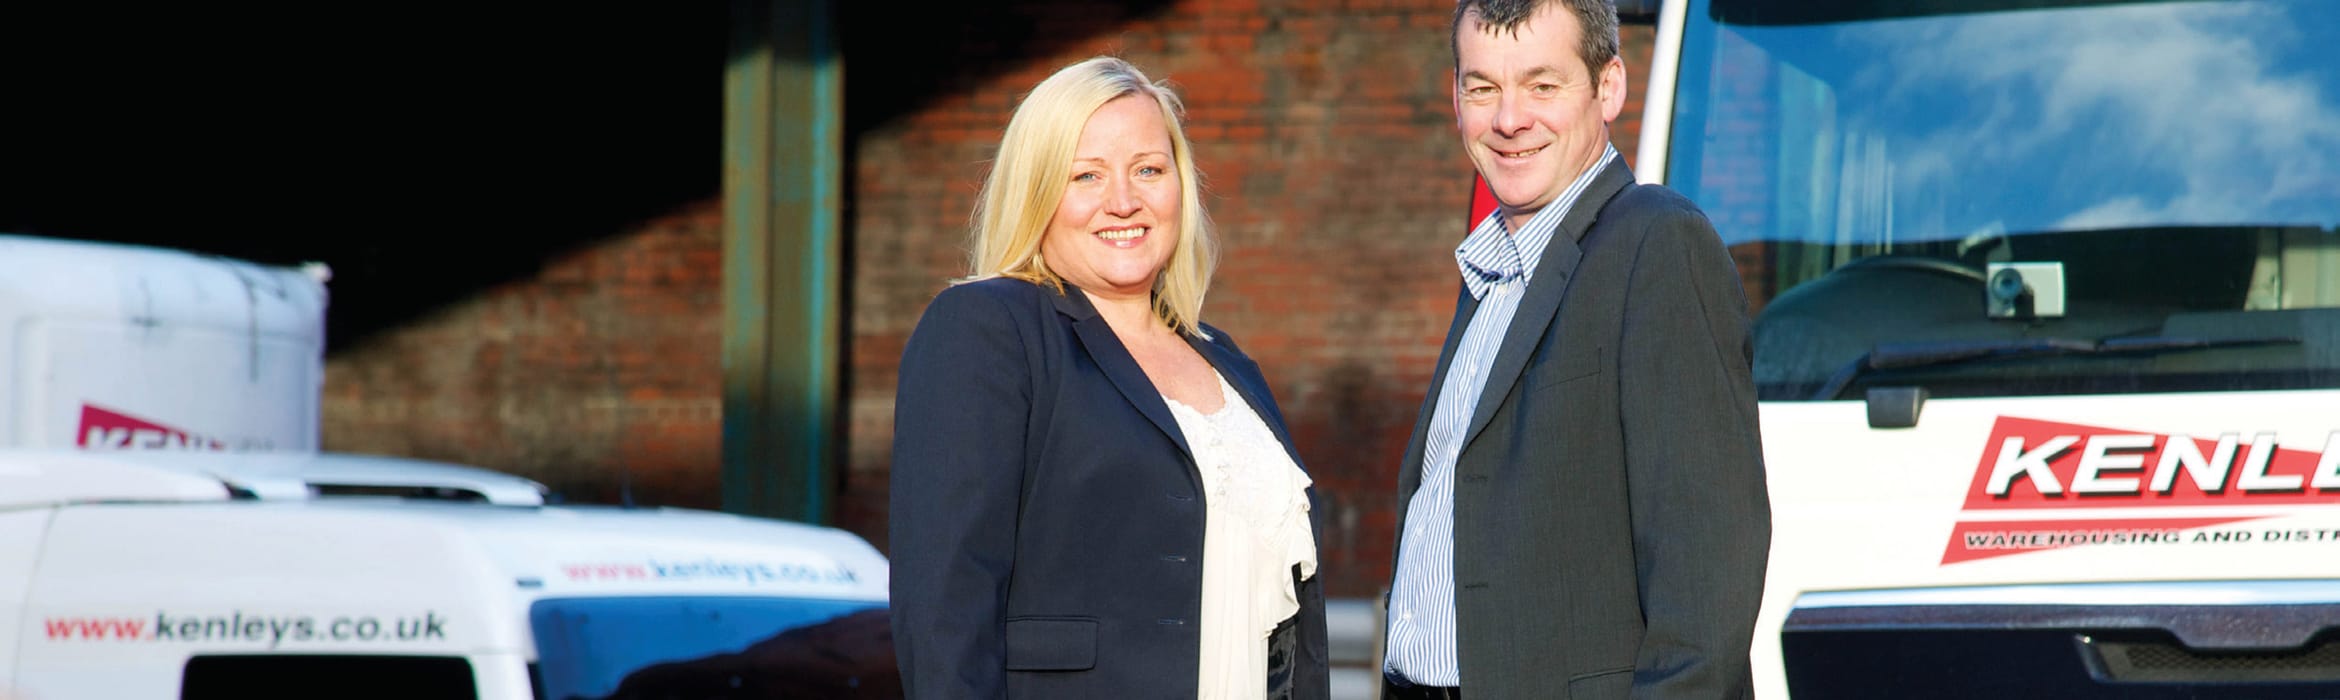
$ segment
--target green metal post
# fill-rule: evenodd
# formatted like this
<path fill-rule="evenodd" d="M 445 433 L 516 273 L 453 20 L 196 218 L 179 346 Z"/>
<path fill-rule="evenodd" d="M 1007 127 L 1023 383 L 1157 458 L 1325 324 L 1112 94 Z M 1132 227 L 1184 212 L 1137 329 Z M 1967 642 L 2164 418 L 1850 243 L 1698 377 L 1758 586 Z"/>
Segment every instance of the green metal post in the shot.
<path fill-rule="evenodd" d="M 818 523 L 829 523 L 841 454 L 840 406 L 842 261 L 839 218 L 842 175 L 842 70 L 833 0 L 733 0 L 730 61 L 725 75 L 723 427 L 722 507 L 730 512 Z"/>

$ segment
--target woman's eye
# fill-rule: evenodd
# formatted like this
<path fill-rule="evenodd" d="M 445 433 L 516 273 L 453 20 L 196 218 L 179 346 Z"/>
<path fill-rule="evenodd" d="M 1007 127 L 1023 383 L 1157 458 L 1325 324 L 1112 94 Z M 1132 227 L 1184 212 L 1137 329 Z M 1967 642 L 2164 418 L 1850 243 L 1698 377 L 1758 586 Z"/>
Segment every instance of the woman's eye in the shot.
<path fill-rule="evenodd" d="M 1091 182 L 1096 181 L 1099 177 L 1096 173 L 1090 172 L 1076 174 L 1073 178 L 1074 182 Z"/>
<path fill-rule="evenodd" d="M 1164 174 L 1166 170 L 1157 166 L 1144 166 L 1139 169 L 1140 175 L 1151 176 L 1158 176 Z"/>

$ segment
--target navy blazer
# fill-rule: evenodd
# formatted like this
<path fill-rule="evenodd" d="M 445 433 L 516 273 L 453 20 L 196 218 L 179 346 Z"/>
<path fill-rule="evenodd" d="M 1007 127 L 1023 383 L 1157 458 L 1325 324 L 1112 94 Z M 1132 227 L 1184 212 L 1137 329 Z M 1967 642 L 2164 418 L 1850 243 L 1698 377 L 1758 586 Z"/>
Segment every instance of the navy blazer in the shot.
<path fill-rule="evenodd" d="M 949 287 L 931 302 L 908 341 L 899 370 L 891 473 L 890 541 L 893 630 L 905 691 L 911 698 L 1194 698 L 1197 692 L 1204 509 L 1199 471 L 1168 405 L 1085 295 L 1068 285 L 1063 293 L 1021 280 L 999 278 Z M 1205 327 L 1212 340 L 1187 340 L 1235 389 L 1291 452 L 1291 439 L 1261 373 L 1224 332 Z M 1295 697 L 1326 698 L 1329 679 L 1320 575 L 1302 583 Z"/>

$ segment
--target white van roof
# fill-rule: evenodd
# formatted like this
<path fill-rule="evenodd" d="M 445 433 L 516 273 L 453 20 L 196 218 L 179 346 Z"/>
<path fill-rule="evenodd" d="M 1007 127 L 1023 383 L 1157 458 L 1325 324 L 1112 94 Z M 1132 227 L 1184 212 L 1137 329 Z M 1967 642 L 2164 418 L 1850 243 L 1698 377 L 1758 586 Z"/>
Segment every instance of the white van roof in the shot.
<path fill-rule="evenodd" d="M 886 563 L 876 549 L 851 532 L 834 528 L 690 509 L 544 505 L 544 488 L 534 481 L 464 465 L 368 455 L 272 453 L 107 452 L 38 449 L 0 451 L 0 512 L 58 507 L 53 537 L 79 532 L 86 547 L 59 539 L 49 551 L 50 574 L 82 567 L 174 570 L 154 562 L 188 558 L 175 566 L 201 568 L 220 544 L 279 553 L 283 570 L 376 560 L 431 540 L 414 561 L 447 556 L 447 545 L 483 554 L 523 596 L 589 591 L 595 594 L 764 593 L 785 588 L 820 597 L 885 599 Z M 143 557 L 121 557 L 126 547 L 155 547 Z M 422 498 L 339 497 L 346 493 Z"/>
<path fill-rule="evenodd" d="M 317 497 L 352 495 L 411 496 L 449 500 L 475 500 L 497 505 L 535 506 L 546 503 L 547 487 L 532 480 L 461 464 L 386 456 L 325 452 L 89 451 L 60 449 L 0 449 L 0 509 L 99 501 L 216 500 L 239 497 L 263 500 L 304 500 Z"/>
<path fill-rule="evenodd" d="M 62 507 L 50 522 L 48 546 L 35 573 L 51 602 L 79 601 L 66 608 L 95 611 L 167 604 L 173 609 L 195 607 L 204 600 L 238 600 L 252 596 L 252 576 L 263 576 L 280 599 L 362 601 L 392 595 L 449 608 L 502 600 L 521 605 L 545 597 L 725 595 L 789 596 L 885 601 L 889 565 L 875 548 L 851 532 L 827 527 L 689 509 L 594 506 L 501 506 L 472 502 L 322 498 L 302 501 L 116 502 Z"/>
<path fill-rule="evenodd" d="M 203 474 L 160 467 L 118 458 L 122 454 L 61 450 L 10 450 L 0 457 L 0 512 L 25 508 L 96 502 L 193 501 L 227 500 L 232 495 L 225 483 Z"/>

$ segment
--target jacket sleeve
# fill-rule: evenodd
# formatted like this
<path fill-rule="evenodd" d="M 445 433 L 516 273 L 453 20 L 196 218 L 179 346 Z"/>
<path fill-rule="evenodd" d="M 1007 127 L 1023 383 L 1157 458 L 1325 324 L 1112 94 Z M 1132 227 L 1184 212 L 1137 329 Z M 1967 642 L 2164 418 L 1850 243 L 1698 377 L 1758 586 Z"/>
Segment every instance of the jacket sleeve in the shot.
<path fill-rule="evenodd" d="M 1330 668 L 1328 627 L 1323 582 L 1324 578 L 1320 547 L 1320 561 L 1318 574 L 1300 582 L 1297 591 L 1300 602 L 1297 624 L 1299 640 L 1293 697 L 1299 700 L 1327 700 L 1330 696 Z M 1312 510 L 1312 521 L 1321 522 L 1321 499 Z M 1316 540 L 1322 542 L 1322 527 L 1315 527 Z"/>
<path fill-rule="evenodd" d="M 1033 383 L 1025 330 L 993 287 L 962 285 L 945 290 L 929 306 L 906 344 L 897 387 L 889 503 L 892 627 L 905 694 L 910 698 L 1005 698 L 1003 613 L 1013 556 Z"/>
<path fill-rule="evenodd" d="M 1667 192 L 1643 239 L 1628 288 L 1620 351 L 1621 413 L 1638 590 L 1646 627 L 1633 678 L 1634 698 L 1723 698 L 1751 696 L 1749 649 L 1760 601 L 1770 536 L 1769 506 L 1760 443 L 1745 303 L 1734 266 L 1708 220 L 1687 202 Z"/>

